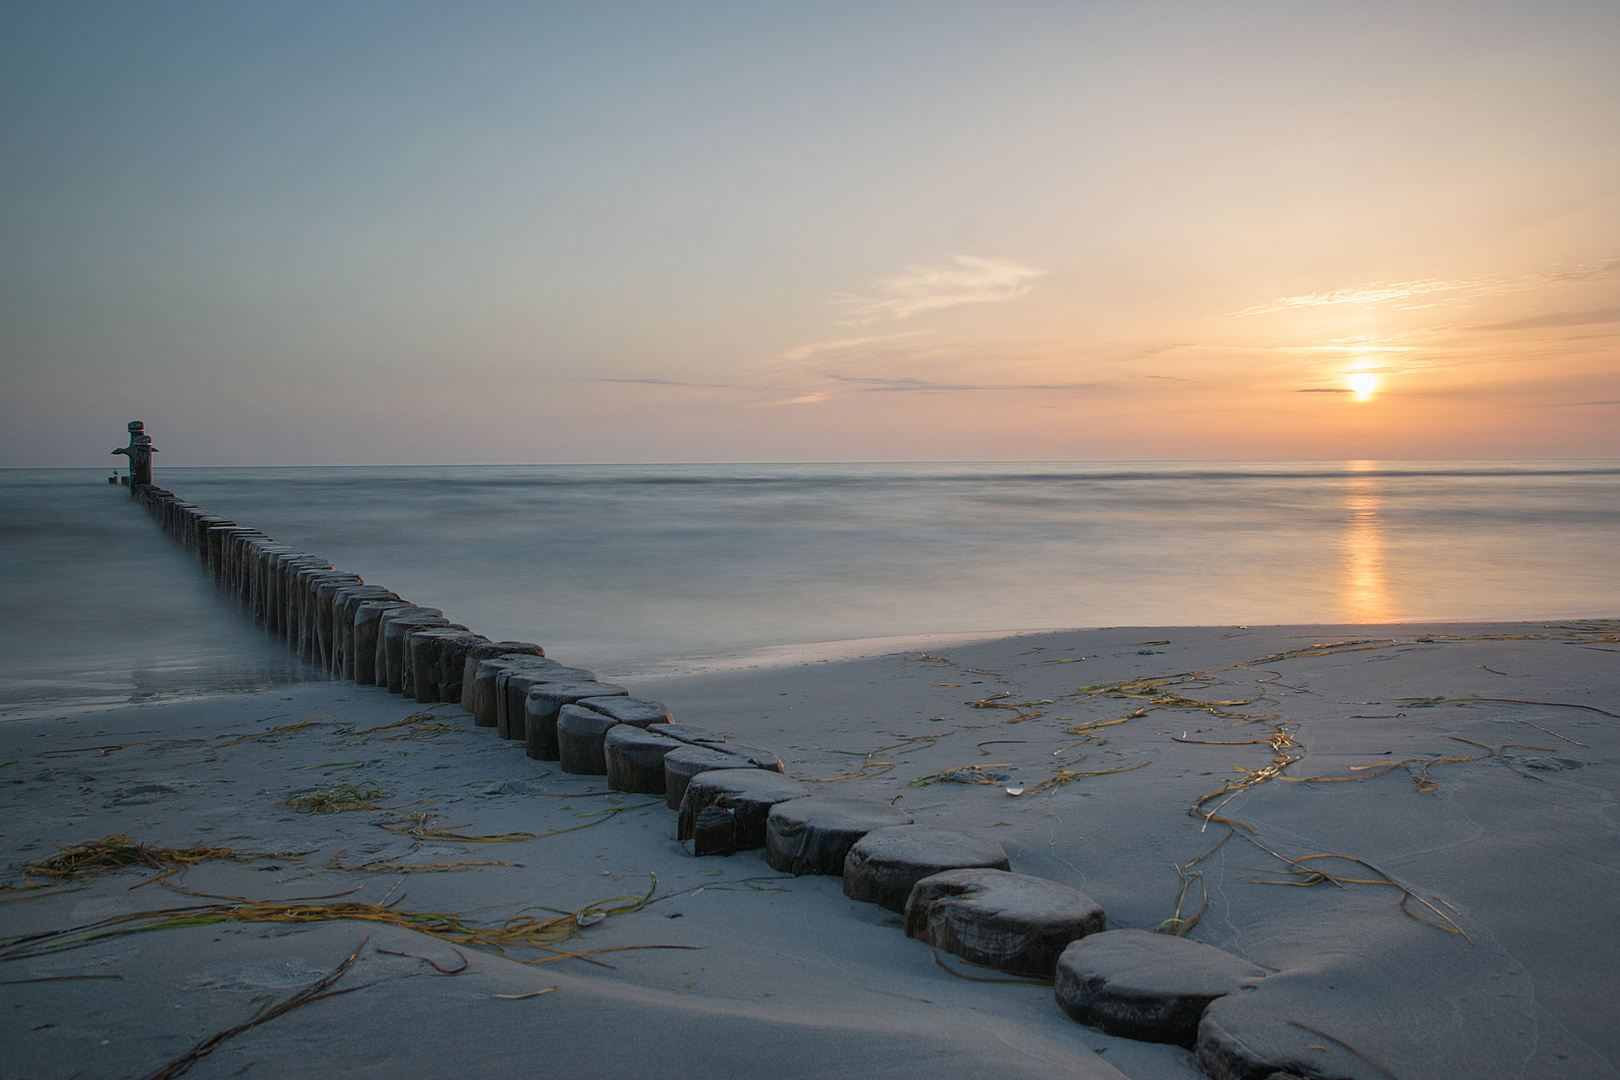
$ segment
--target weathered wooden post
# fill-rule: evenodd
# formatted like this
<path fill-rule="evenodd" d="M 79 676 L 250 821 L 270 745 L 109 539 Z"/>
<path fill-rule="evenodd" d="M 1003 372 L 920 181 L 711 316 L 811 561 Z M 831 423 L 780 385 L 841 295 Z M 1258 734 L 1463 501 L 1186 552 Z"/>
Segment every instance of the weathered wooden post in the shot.
<path fill-rule="evenodd" d="M 151 455 L 159 450 L 152 444 L 152 438 L 144 433 L 144 424 L 140 421 L 131 421 L 128 425 L 130 441 L 128 446 L 116 449 L 111 454 L 128 456 L 129 462 L 129 483 L 132 495 L 152 484 Z"/>

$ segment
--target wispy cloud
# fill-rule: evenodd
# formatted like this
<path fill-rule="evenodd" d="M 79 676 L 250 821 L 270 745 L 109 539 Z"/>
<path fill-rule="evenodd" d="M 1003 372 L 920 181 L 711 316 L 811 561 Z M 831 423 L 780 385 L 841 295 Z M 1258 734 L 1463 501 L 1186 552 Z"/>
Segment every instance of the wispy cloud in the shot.
<path fill-rule="evenodd" d="M 1546 315 L 1477 327 L 1485 331 L 1501 331 L 1593 325 L 1620 321 L 1620 308 L 1609 308 L 1595 311 L 1550 313 Z"/>
<path fill-rule="evenodd" d="M 828 377 L 844 383 L 852 384 L 861 392 L 911 392 L 928 393 L 952 391 L 970 391 L 981 392 L 1081 390 L 1098 389 L 1099 383 L 1022 383 L 1004 384 L 942 383 L 911 377 L 890 378 L 829 375 Z"/>
<path fill-rule="evenodd" d="M 1344 304 L 1372 304 L 1393 302 L 1444 292 L 1462 292 L 1476 289 L 1483 283 L 1476 281 L 1447 281 L 1430 279 L 1401 282 L 1380 283 L 1287 297 L 1263 304 L 1227 313 L 1228 317 L 1242 317 L 1266 314 L 1287 310 Z"/>
<path fill-rule="evenodd" d="M 1048 271 L 1006 259 L 959 255 L 946 264 L 931 266 L 907 266 L 901 274 L 871 283 L 864 295 L 848 294 L 836 298 L 855 316 L 865 321 L 883 317 L 902 319 L 923 312 L 957 306 L 962 304 L 1006 301 L 1028 293 L 1034 280 Z"/>
<path fill-rule="evenodd" d="M 654 377 L 596 377 L 589 381 L 601 383 L 657 386 L 666 387 L 700 389 L 747 389 L 733 384 L 696 382 Z"/>
<path fill-rule="evenodd" d="M 822 391 L 791 398 L 756 403 L 750 407 L 758 408 L 791 405 L 800 405 L 817 404 L 825 401 L 832 395 L 827 391 Z"/>
<path fill-rule="evenodd" d="M 1581 283 L 1615 277 L 1620 277 L 1620 258 L 1612 258 L 1574 266 L 1566 269 L 1535 275 L 1535 279 L 1550 283 Z"/>
<path fill-rule="evenodd" d="M 874 346 L 881 346 L 935 332 L 926 328 L 905 332 L 821 341 L 786 349 L 767 358 L 754 369 L 759 372 L 778 372 L 825 362 L 842 360 L 874 353 Z"/>
<path fill-rule="evenodd" d="M 1227 313 L 1227 317 L 1244 317 L 1297 309 L 1346 304 L 1398 304 L 1409 309 L 1433 306 L 1427 303 L 1410 303 L 1422 297 L 1449 294 L 1445 299 L 1450 300 L 1557 286 L 1582 284 L 1620 276 L 1620 257 L 1569 266 L 1556 270 L 1510 278 L 1496 277 L 1450 280 L 1428 279 L 1368 284 L 1321 292 L 1296 295 Z"/>

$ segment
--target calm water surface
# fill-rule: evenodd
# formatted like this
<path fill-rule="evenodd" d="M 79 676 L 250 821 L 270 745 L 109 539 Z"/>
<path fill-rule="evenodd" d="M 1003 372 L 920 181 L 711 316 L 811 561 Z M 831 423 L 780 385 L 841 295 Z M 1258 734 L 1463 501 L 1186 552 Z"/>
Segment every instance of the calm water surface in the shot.
<path fill-rule="evenodd" d="M 1185 625 L 1582 617 L 1620 614 L 1620 465 L 1546 462 L 1517 464 L 1347 463 L 1268 465 L 1105 464 L 438 467 L 160 470 L 157 481 L 185 498 L 357 572 L 491 636 L 538 640 L 569 661 L 617 673 L 692 662 L 765 646 L 898 635 L 1104 625 Z M 9 615 L 0 628 L 0 716 L 83 700 L 116 700 L 300 677 L 301 669 L 247 624 L 130 500 L 95 470 L 0 470 L 0 599 Z"/>

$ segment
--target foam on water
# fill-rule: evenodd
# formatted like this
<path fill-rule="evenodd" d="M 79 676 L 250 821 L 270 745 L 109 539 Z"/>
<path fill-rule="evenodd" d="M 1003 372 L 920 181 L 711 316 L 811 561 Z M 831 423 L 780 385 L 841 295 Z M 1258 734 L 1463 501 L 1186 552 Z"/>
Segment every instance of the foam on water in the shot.
<path fill-rule="evenodd" d="M 187 499 L 326 558 L 491 636 L 540 640 L 553 655 L 612 674 L 732 663 L 745 652 L 780 661 L 805 643 L 1072 626 L 1537 619 L 1620 613 L 1620 468 L 1610 463 L 1016 464 L 162 469 L 156 481 Z M 303 671 L 242 618 L 128 498 L 93 470 L 0 471 L 0 534 L 4 715 L 36 714 L 41 704 L 173 693 L 295 677 Z"/>

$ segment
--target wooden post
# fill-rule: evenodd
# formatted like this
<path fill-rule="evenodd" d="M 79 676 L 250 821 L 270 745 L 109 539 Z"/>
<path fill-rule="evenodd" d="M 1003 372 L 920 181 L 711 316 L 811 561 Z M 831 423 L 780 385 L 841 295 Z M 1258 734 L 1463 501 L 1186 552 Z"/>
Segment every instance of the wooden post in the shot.
<path fill-rule="evenodd" d="M 128 425 L 130 441 L 128 446 L 116 449 L 111 454 L 127 456 L 129 460 L 129 484 L 132 494 L 137 494 L 141 488 L 152 486 L 152 454 L 159 451 L 152 444 L 152 439 L 144 433 L 144 424 L 140 421 L 131 421 Z"/>

